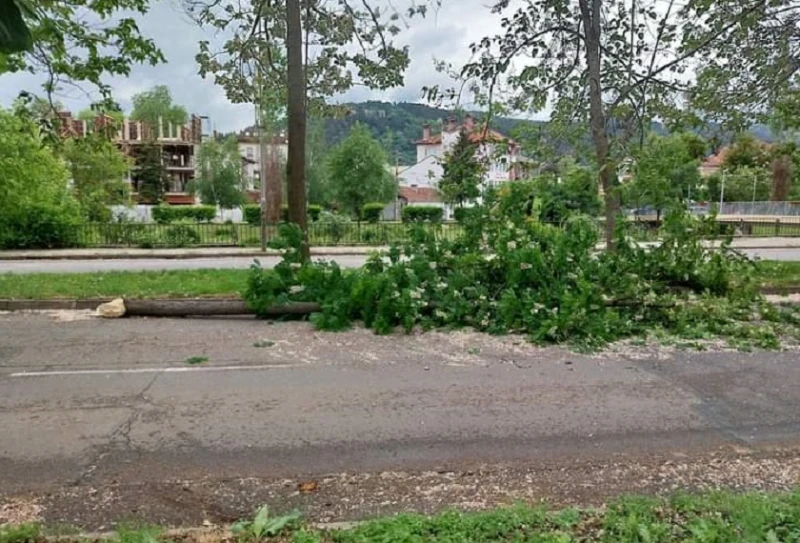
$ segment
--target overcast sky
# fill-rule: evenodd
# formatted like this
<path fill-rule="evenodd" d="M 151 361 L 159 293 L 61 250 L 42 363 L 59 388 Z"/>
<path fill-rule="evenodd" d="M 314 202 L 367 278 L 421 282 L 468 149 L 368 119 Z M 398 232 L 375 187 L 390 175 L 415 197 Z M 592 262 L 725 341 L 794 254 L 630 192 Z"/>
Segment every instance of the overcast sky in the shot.
<path fill-rule="evenodd" d="M 198 40 L 214 38 L 207 30 L 196 27 L 183 13 L 178 0 L 154 0 L 151 10 L 140 22 L 140 32 L 154 40 L 164 53 L 168 63 L 157 66 L 133 66 L 130 78 L 114 78 L 109 80 L 114 90 L 114 97 L 128 112 L 132 95 L 158 84 L 169 85 L 176 102 L 184 105 L 189 112 L 209 116 L 214 129 L 222 131 L 238 130 L 252 123 L 252 107 L 231 104 L 226 98 L 223 90 L 208 79 L 198 76 L 195 58 Z M 434 70 L 433 58 L 449 61 L 460 66 L 469 58 L 469 44 L 497 31 L 499 21 L 489 13 L 490 0 L 443 0 L 443 6 L 436 12 L 423 19 L 412 19 L 412 26 L 398 36 L 397 43 L 409 45 L 412 60 L 403 87 L 377 92 L 364 88 L 354 88 L 340 99 L 347 101 L 382 100 L 420 102 L 422 86 L 439 84 L 444 87 L 449 85 L 447 78 Z M 32 74 L 11 74 L 0 76 L 0 103 L 8 105 L 21 90 L 40 92 L 41 78 Z M 66 107 L 74 111 L 84 108 L 91 102 L 90 98 L 73 91 L 58 98 Z"/>

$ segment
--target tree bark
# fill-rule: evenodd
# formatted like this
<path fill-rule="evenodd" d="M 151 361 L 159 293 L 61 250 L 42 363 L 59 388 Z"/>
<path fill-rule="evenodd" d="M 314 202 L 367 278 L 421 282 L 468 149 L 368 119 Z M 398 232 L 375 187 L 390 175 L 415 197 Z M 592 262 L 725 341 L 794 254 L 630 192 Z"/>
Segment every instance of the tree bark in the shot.
<path fill-rule="evenodd" d="M 582 21 L 585 31 L 585 58 L 586 56 L 590 106 L 589 113 L 591 135 L 595 151 L 596 159 L 599 170 L 599 181 L 604 193 L 605 205 L 605 237 L 607 248 L 612 251 L 614 247 L 614 234 L 619 207 L 614 181 L 615 175 L 613 164 L 609 156 L 609 139 L 607 131 L 602 92 L 601 63 L 601 6 L 602 0 L 579 0 Z"/>
<path fill-rule="evenodd" d="M 242 300 L 201 300 L 170 300 L 126 299 L 124 302 L 127 316 L 170 317 L 244 315 L 254 313 L 248 307 L 246 302 Z M 273 306 L 267 310 L 266 316 L 292 316 L 305 315 L 320 311 L 319 303 L 296 302 L 283 305 Z"/>
<path fill-rule="evenodd" d="M 303 58 L 303 38 L 301 16 L 301 0 L 286 0 L 287 31 L 286 43 L 287 51 L 288 107 L 288 153 L 287 168 L 288 216 L 289 222 L 297 224 L 304 232 L 304 240 L 301 249 L 301 256 L 306 260 L 310 258 L 307 229 L 305 157 L 306 125 L 306 77 Z"/>

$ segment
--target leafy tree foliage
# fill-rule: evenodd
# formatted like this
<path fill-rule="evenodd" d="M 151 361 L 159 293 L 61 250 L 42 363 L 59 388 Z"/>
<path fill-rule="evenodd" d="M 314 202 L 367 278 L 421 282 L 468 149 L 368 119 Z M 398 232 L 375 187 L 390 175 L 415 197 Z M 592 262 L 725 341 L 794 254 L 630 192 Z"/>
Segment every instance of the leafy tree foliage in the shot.
<path fill-rule="evenodd" d="M 157 130 L 159 117 L 161 118 L 166 131 L 167 122 L 176 126 L 184 125 L 188 120 L 187 110 L 182 106 L 174 104 L 169 88 L 164 85 L 157 85 L 150 90 L 134 95 L 132 99 L 133 107 L 130 118 L 136 121 L 144 121 L 150 124 L 153 130 Z"/>
<path fill-rule="evenodd" d="M 331 191 L 336 201 L 354 217 L 360 217 L 364 204 L 374 202 L 388 203 L 396 194 L 397 187 L 386 167 L 387 163 L 386 155 L 379 142 L 372 137 L 366 127 L 359 124 L 354 127 L 347 139 L 346 139 L 329 152 L 327 165 Z"/>
<path fill-rule="evenodd" d="M 63 247 L 75 243 L 75 225 L 79 220 L 79 207 L 68 189 L 68 171 L 63 161 L 55 155 L 51 149 L 43 144 L 36 122 L 21 108 L 14 112 L 0 108 L 0 171 L 4 173 L 0 177 L 0 247 L 12 248 Z"/>
<path fill-rule="evenodd" d="M 156 204 L 161 202 L 167 189 L 168 182 L 167 173 L 163 161 L 163 154 L 161 148 L 157 145 L 151 143 L 147 143 L 141 147 L 140 151 L 136 159 L 136 175 L 139 200 L 143 203 Z"/>
<path fill-rule="evenodd" d="M 707 180 L 708 192 L 710 201 L 719 201 L 721 196 L 725 202 L 736 202 L 767 201 L 770 197 L 772 184 L 769 170 L 765 167 L 750 167 L 744 166 L 739 168 L 715 174 Z M 724 180 L 724 194 L 721 192 Z"/>
<path fill-rule="evenodd" d="M 733 170 L 744 167 L 749 168 L 763 168 L 769 165 L 770 161 L 770 151 L 766 145 L 747 133 L 743 133 L 738 136 L 733 144 L 729 146 L 725 155 L 723 162 L 723 168 L 729 170 Z"/>
<path fill-rule="evenodd" d="M 145 15 L 151 6 L 149 0 L 112 0 L 92 2 L 73 0 L 38 2 L 30 0 L 4 0 L 0 24 L 0 73 L 27 71 L 46 75 L 43 87 L 49 102 L 53 105 L 53 95 L 67 85 L 86 83 L 97 87 L 104 99 L 110 99 L 111 87 L 102 80 L 109 75 L 127 76 L 133 63 L 157 64 L 166 60 L 153 41 L 141 35 L 134 15 Z"/>
<path fill-rule="evenodd" d="M 194 192 L 200 195 L 203 204 L 218 206 L 223 209 L 230 209 L 241 206 L 245 201 L 244 191 L 245 183 L 241 156 L 239 152 L 236 136 L 230 136 L 221 142 L 211 139 L 201 145 L 196 158 L 196 178 L 191 187 Z"/>
<path fill-rule="evenodd" d="M 700 182 L 698 151 L 694 146 L 697 141 L 692 138 L 688 138 L 683 134 L 675 134 L 665 137 L 651 135 L 635 158 L 635 164 L 631 171 L 632 179 L 625 189 L 625 194 L 629 205 L 638 206 L 649 206 L 654 208 L 659 219 L 662 212 L 672 204 L 686 200 L 693 194 L 697 195 Z"/>
<path fill-rule="evenodd" d="M 111 219 L 111 212 L 108 206 L 126 202 L 130 184 L 123 180 L 131 165 L 119 149 L 109 140 L 97 135 L 91 135 L 86 137 L 74 138 L 67 141 L 64 147 L 64 156 L 68 165 L 72 182 L 73 192 L 81 208 L 84 217 L 91 222 L 105 222 Z"/>
<path fill-rule="evenodd" d="M 462 130 L 455 144 L 445 155 L 442 164 L 443 174 L 438 186 L 442 194 L 445 202 L 454 204 L 460 207 L 467 203 L 475 200 L 480 194 L 480 185 L 482 181 L 485 168 L 476 153 L 478 149 L 477 145 L 471 142 L 469 136 L 466 131 Z"/>

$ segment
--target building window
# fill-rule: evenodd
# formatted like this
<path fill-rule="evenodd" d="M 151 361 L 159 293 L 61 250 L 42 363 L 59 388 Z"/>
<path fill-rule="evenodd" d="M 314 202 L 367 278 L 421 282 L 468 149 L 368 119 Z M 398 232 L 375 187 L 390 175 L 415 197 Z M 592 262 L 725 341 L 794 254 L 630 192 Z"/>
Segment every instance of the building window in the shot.
<path fill-rule="evenodd" d="M 253 147 L 248 146 L 246 149 L 246 157 L 249 159 L 253 159 L 254 153 Z"/>

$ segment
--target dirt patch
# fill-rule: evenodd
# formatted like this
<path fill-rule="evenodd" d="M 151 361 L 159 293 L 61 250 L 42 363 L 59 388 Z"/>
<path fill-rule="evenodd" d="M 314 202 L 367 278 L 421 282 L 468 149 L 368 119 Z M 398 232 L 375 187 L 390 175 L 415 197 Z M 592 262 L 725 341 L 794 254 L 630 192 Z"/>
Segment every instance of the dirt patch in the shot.
<path fill-rule="evenodd" d="M 50 525 L 70 525 L 93 531 L 112 530 L 117 522 L 137 520 L 168 526 L 222 526 L 241 518 L 249 518 L 257 507 L 267 503 L 275 513 L 301 510 L 305 521 L 321 523 L 349 521 L 402 512 L 434 513 L 449 508 L 477 510 L 519 502 L 536 504 L 598 506 L 621 494 L 667 494 L 678 490 L 695 491 L 714 489 L 789 491 L 800 482 L 800 449 L 783 449 L 757 453 L 727 448 L 710 455 L 689 457 L 678 454 L 656 458 L 600 463 L 525 465 L 478 465 L 457 470 L 412 472 L 400 471 L 332 474 L 315 479 L 314 492 L 302 491 L 306 479 L 265 479 L 261 478 L 177 480 L 154 483 L 111 483 L 102 489 L 89 486 L 63 488 L 35 497 L 0 500 L 0 511 L 17 511 L 13 521 L 41 520 Z"/>
<path fill-rule="evenodd" d="M 14 525 L 26 523 L 38 522 L 42 519 L 40 515 L 43 509 L 39 498 L 26 499 L 18 498 L 5 501 L 0 500 L 0 527 L 4 524 L 10 524 Z"/>

